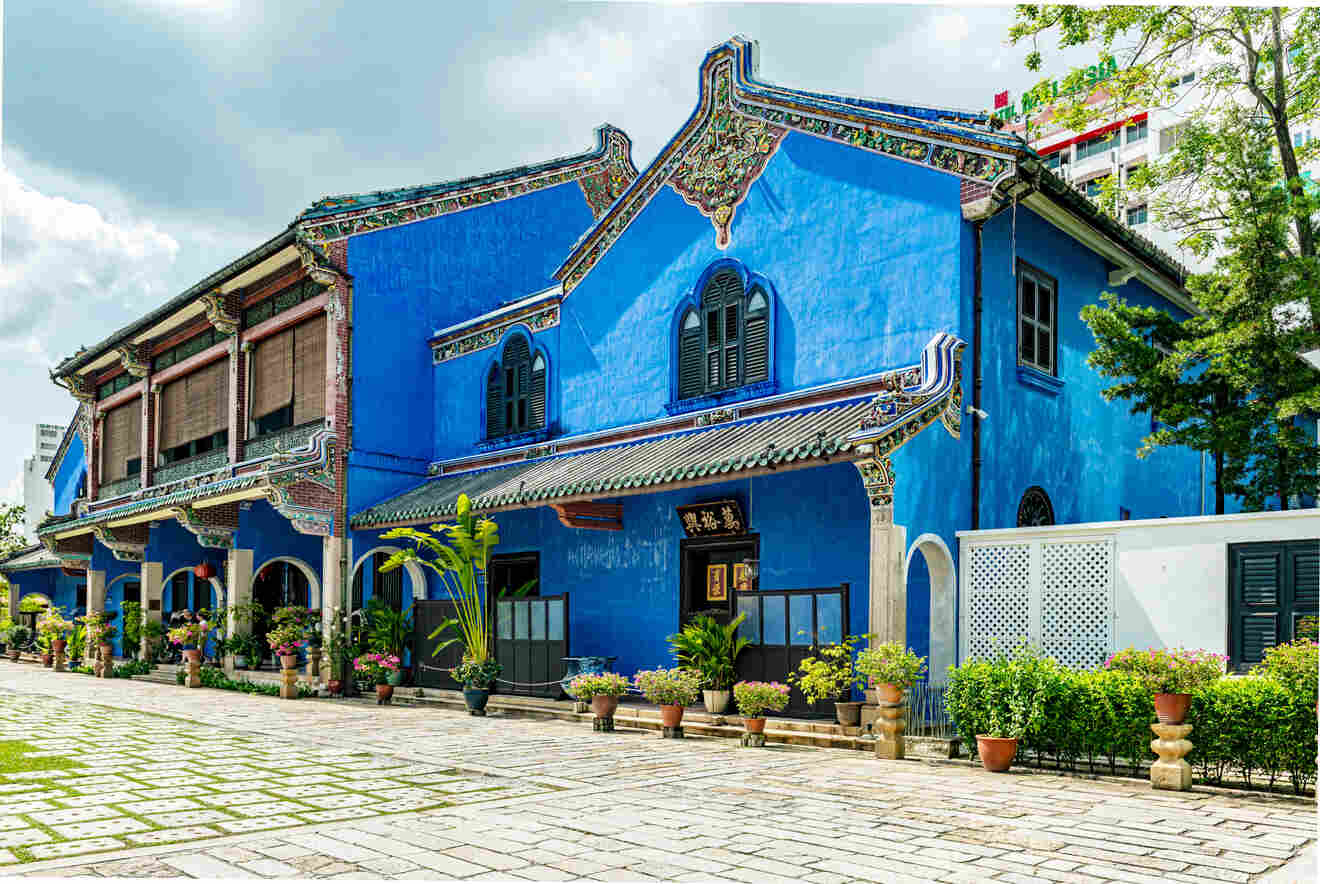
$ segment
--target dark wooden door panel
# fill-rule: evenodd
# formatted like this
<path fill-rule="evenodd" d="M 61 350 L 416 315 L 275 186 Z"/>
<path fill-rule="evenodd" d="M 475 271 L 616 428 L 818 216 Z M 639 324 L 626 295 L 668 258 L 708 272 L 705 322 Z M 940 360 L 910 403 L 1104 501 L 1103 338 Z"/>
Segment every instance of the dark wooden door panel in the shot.
<path fill-rule="evenodd" d="M 1244 671 L 1260 661 L 1268 648 L 1301 637 L 1311 637 L 1315 630 L 1315 619 L 1320 610 L 1320 540 L 1230 545 L 1229 550 L 1229 645 L 1230 665 L 1238 671 Z"/>

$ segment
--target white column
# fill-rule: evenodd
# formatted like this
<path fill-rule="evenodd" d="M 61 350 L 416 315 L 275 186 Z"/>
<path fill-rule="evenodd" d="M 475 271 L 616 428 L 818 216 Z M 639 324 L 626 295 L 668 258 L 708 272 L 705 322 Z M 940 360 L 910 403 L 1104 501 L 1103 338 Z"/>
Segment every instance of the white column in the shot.
<path fill-rule="evenodd" d="M 323 538 L 323 549 L 321 575 L 321 623 L 323 636 L 328 636 L 334 632 L 336 628 L 334 621 L 340 617 L 342 604 L 341 557 L 347 540 L 342 537 L 330 535 Z M 325 650 L 322 657 L 320 673 L 322 682 L 329 680 L 330 665 Z"/>
<path fill-rule="evenodd" d="M 230 549 L 228 553 L 227 568 L 228 584 L 226 588 L 227 609 L 227 632 L 231 637 L 243 630 L 250 630 L 253 624 L 237 621 L 234 608 L 251 600 L 252 576 L 254 554 L 252 549 Z M 225 655 L 225 670 L 232 675 L 234 668 L 232 655 Z"/>
<path fill-rule="evenodd" d="M 105 571 L 87 570 L 87 614 L 105 611 L 106 586 Z M 99 646 L 95 646 L 89 637 L 85 646 L 84 657 L 85 665 L 92 665 L 99 651 Z"/>
<path fill-rule="evenodd" d="M 906 647 L 906 589 L 904 575 L 906 544 L 906 529 L 893 522 L 893 494 L 895 479 L 888 457 L 871 457 L 855 464 L 861 475 L 868 497 L 870 513 L 869 545 L 870 551 L 868 617 L 868 631 L 874 635 L 872 643 L 898 642 Z"/>
<path fill-rule="evenodd" d="M 163 564 L 159 562 L 148 562 L 144 561 L 141 566 L 140 579 L 142 606 L 141 612 L 143 627 L 149 622 L 162 622 Z M 144 631 L 141 639 L 140 655 L 143 660 L 147 660 L 149 651 L 147 636 Z"/>

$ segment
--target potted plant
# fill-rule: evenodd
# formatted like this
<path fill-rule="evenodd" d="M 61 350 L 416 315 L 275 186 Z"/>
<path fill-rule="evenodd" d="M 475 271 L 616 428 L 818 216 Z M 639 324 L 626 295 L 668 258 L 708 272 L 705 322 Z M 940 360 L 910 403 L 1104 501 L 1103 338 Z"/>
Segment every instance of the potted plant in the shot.
<path fill-rule="evenodd" d="M 329 657 L 330 675 L 327 686 L 332 697 L 343 693 L 345 677 L 353 662 L 353 650 L 349 642 L 347 634 L 338 620 L 334 620 L 331 624 L 330 638 L 327 644 L 327 650 Z"/>
<path fill-rule="evenodd" d="M 136 658 L 140 649 L 143 632 L 142 608 L 140 603 L 131 601 L 124 601 L 120 606 L 123 617 L 123 651 L 125 657 Z"/>
<path fill-rule="evenodd" d="M 477 716 L 485 716 L 491 686 L 502 671 L 502 665 L 490 657 L 480 661 L 465 659 L 451 670 L 452 677 L 462 685 L 465 704 L 470 715 Z"/>
<path fill-rule="evenodd" d="M 158 620 L 148 619 L 142 623 L 141 629 L 142 639 L 145 644 L 146 653 L 145 658 L 148 663 L 155 663 L 166 644 L 166 636 L 167 632 L 163 623 Z M 70 656 L 76 656 L 73 652 L 73 642 L 71 638 L 70 649 Z"/>
<path fill-rule="evenodd" d="M 201 663 L 202 646 L 205 642 L 211 627 L 207 620 L 200 620 L 196 622 L 184 623 L 168 631 L 167 636 L 170 643 L 181 648 L 185 661 Z"/>
<path fill-rule="evenodd" d="M 0 620 L 0 655 L 7 655 L 8 639 L 9 633 L 14 623 L 6 617 L 2 620 Z"/>
<path fill-rule="evenodd" d="M 766 723 L 765 711 L 782 711 L 788 703 L 790 692 L 790 686 L 775 682 L 742 681 L 734 685 L 733 692 L 738 708 L 743 718 L 745 730 L 750 734 L 763 734 Z"/>
<path fill-rule="evenodd" d="M 1129 672 L 1138 677 L 1152 694 L 1157 718 L 1161 724 L 1181 725 L 1185 721 L 1193 693 L 1198 689 L 1215 681 L 1225 674 L 1226 656 L 1203 650 L 1192 650 L 1180 648 L 1136 650 L 1133 646 L 1112 655 L 1106 660 L 1105 669 Z"/>
<path fill-rule="evenodd" d="M 353 663 L 355 671 L 365 673 L 375 683 L 378 706 L 391 702 L 394 687 L 388 683 L 389 674 L 398 670 L 400 661 L 397 656 L 375 652 L 370 652 L 356 658 Z"/>
<path fill-rule="evenodd" d="M 1050 685 L 1058 670 L 1058 664 L 1029 645 L 1023 644 L 1015 649 L 1011 657 L 1002 657 L 992 663 L 984 690 L 985 702 L 988 709 L 988 729 L 986 733 L 976 735 L 978 755 L 984 768 L 991 772 L 1002 772 L 1008 770 L 1016 754 L 1019 742 L 1029 733 L 1036 731 L 1044 719 L 1046 699 Z"/>
<path fill-rule="evenodd" d="M 701 689 L 702 676 L 694 671 L 682 668 L 640 671 L 634 675 L 634 683 L 648 701 L 660 706 L 663 727 L 672 729 L 680 727 L 685 707 L 695 701 Z"/>
<path fill-rule="evenodd" d="M 67 649 L 67 658 L 70 660 L 82 660 L 86 647 L 86 630 L 84 625 L 80 624 L 75 624 L 69 634 Z"/>
<path fill-rule="evenodd" d="M 630 682 L 623 676 L 612 672 L 580 674 L 570 682 L 568 693 L 576 699 L 590 703 L 595 718 L 594 729 L 602 731 L 612 731 L 614 714 L 619 704 L 619 698 L 626 693 Z"/>
<path fill-rule="evenodd" d="M 917 655 L 897 642 L 890 642 L 867 648 L 859 652 L 855 665 L 859 674 L 868 678 L 879 702 L 894 704 L 901 703 L 905 692 L 926 672 L 926 658 Z"/>
<path fill-rule="evenodd" d="M 680 666 L 697 672 L 701 675 L 703 700 L 708 713 L 721 715 L 729 705 L 731 688 L 736 678 L 736 658 L 750 644 L 749 640 L 737 636 L 738 628 L 746 618 L 746 614 L 740 614 L 726 626 L 711 617 L 704 615 L 698 616 L 684 626 L 679 633 L 668 637 L 668 641 Z"/>
<path fill-rule="evenodd" d="M 279 657 L 283 669 L 295 669 L 298 662 L 298 650 L 306 645 L 303 628 L 298 623 L 287 620 L 278 624 L 266 635 L 267 643 L 273 654 Z"/>
<path fill-rule="evenodd" d="M 391 555 L 381 569 L 387 573 L 409 562 L 417 562 L 435 572 L 455 609 L 455 617 L 448 618 L 427 636 L 434 640 L 451 631 L 457 634 L 436 644 L 432 655 L 437 655 L 452 644 L 461 643 L 463 648 L 462 662 L 453 671 L 454 677 L 464 685 L 464 695 L 470 714 L 483 715 L 490 685 L 503 669 L 491 654 L 491 635 L 486 575 L 492 551 L 499 543 L 498 527 L 492 519 L 474 517 L 468 495 L 460 494 L 456 504 L 455 523 L 433 525 L 431 532 L 406 527 L 393 529 L 380 535 L 382 539 L 403 539 L 415 544 Z M 394 623 L 405 624 L 409 621 L 374 617 L 370 617 L 373 641 L 386 639 L 386 633 L 394 633 Z M 412 628 L 400 625 L 398 638 L 387 639 L 407 643 Z M 515 593 L 525 593 L 535 582 L 531 580 Z M 418 554 L 427 550 L 427 558 Z"/>
<path fill-rule="evenodd" d="M 21 653 L 20 649 L 30 641 L 31 636 L 29 630 L 24 626 L 20 624 L 15 624 L 10 628 L 7 639 L 8 649 L 8 654 L 11 661 L 18 662 Z"/>
<path fill-rule="evenodd" d="M 800 689 L 810 704 L 824 700 L 834 700 L 837 720 L 840 725 L 850 727 L 859 726 L 861 702 L 851 702 L 851 690 L 862 683 L 855 666 L 854 649 L 858 642 L 868 636 L 847 636 L 842 641 L 828 644 L 818 648 L 815 656 L 806 657 L 800 663 L 797 671 L 789 676 L 789 682 Z"/>

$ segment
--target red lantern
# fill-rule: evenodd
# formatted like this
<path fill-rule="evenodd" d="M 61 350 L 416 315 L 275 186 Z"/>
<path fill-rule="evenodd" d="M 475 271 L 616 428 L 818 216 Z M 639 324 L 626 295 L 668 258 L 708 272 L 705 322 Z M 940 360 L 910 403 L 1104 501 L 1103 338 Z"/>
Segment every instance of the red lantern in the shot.
<path fill-rule="evenodd" d="M 203 562 L 194 568 L 194 575 L 199 578 L 204 579 L 209 579 L 215 576 L 216 572 L 214 567 L 208 562 Z"/>

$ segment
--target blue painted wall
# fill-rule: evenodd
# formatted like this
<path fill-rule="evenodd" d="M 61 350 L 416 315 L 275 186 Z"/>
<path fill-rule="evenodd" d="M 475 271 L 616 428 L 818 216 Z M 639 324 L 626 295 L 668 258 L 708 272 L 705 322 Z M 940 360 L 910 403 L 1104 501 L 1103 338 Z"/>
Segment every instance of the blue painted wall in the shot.
<path fill-rule="evenodd" d="M 64 575 L 59 568 L 45 568 L 29 571 L 14 572 L 8 575 L 11 592 L 16 592 L 20 602 L 25 595 L 40 594 L 49 599 L 53 605 L 61 608 L 67 618 L 71 619 L 86 613 L 84 608 L 77 606 L 77 587 L 86 585 L 86 579 L 81 576 L 73 577 Z"/>
<path fill-rule="evenodd" d="M 354 279 L 353 449 L 417 459 L 422 469 L 433 456 L 432 361 L 428 340 L 437 329 L 474 317 L 555 284 L 551 274 L 576 238 L 592 223 L 592 214 L 576 181 L 430 220 L 353 237 L 348 246 L 348 268 Z M 416 481 L 378 466 L 379 476 L 349 476 L 350 510 L 366 506 Z"/>
<path fill-rule="evenodd" d="M 1135 280 L 1118 287 L 1109 286 L 1107 262 L 1026 209 L 1018 206 L 1015 243 L 1010 212 L 1002 213 L 985 224 L 983 269 L 984 410 L 990 414 L 982 429 L 984 469 L 981 511 L 983 528 L 1012 527 L 1023 491 L 1039 484 L 1050 496 L 1058 523 L 1117 520 L 1120 506 L 1131 510 L 1134 519 L 1197 514 L 1200 506 L 1198 453 L 1180 449 L 1164 449 L 1141 461 L 1135 454 L 1150 427 L 1149 415 L 1129 415 L 1127 403 L 1106 403 L 1100 391 L 1110 384 L 1085 363 L 1095 340 L 1078 313 L 1085 304 L 1098 303 L 1102 292 L 1114 291 L 1133 303 L 1158 306 L 1176 313 L 1177 309 Z M 1064 383 L 1057 393 L 1043 391 L 1018 380 L 1016 344 L 1016 288 L 1011 271 L 1015 255 L 1058 280 L 1058 376 Z"/>
<path fill-rule="evenodd" d="M 54 515 L 64 515 L 69 513 L 73 501 L 78 495 L 79 488 L 83 485 L 87 472 L 84 448 L 80 437 L 74 432 L 54 475 L 53 482 L 54 497 L 53 506 Z"/>

